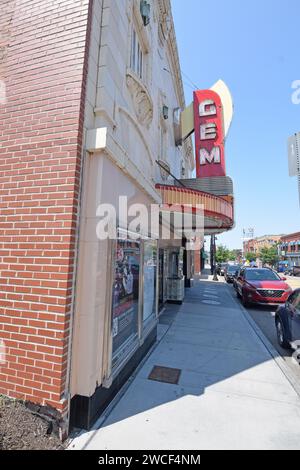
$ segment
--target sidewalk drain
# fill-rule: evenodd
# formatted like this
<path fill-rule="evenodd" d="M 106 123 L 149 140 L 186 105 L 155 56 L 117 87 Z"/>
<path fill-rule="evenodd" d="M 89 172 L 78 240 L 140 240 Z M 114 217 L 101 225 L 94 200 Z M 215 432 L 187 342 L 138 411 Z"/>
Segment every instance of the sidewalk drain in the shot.
<path fill-rule="evenodd" d="M 181 373 L 181 369 L 177 369 L 164 367 L 160 366 L 154 366 L 148 378 L 148 380 L 156 381 L 164 383 L 172 384 L 176 385 L 178 384 Z"/>

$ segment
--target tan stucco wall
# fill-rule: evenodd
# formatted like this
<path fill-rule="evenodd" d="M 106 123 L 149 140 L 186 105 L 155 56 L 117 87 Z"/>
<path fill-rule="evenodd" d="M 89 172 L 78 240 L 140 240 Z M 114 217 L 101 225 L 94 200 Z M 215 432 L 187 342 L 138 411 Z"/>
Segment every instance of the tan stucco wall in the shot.
<path fill-rule="evenodd" d="M 88 396 L 93 394 L 96 387 L 102 383 L 107 364 L 107 324 L 110 315 L 111 295 L 111 263 L 109 242 L 96 240 L 96 210 L 99 203 L 111 203 L 118 206 L 118 195 L 128 195 L 130 201 L 148 204 L 161 202 L 160 194 L 155 190 L 155 184 L 162 182 L 160 170 L 154 161 L 161 158 L 167 161 L 173 174 L 180 179 L 182 163 L 186 169 L 186 177 L 190 176 L 193 166 L 190 141 L 182 148 L 176 147 L 173 128 L 173 109 L 184 106 L 182 86 L 173 28 L 169 33 L 168 39 L 161 41 L 159 34 L 160 24 L 163 20 L 165 9 L 170 7 L 169 0 L 151 1 L 151 21 L 147 29 L 142 25 L 138 0 L 95 0 L 90 50 L 85 116 L 86 140 L 86 151 L 83 176 L 80 239 L 74 329 L 72 349 L 71 388 L 72 395 L 77 394 Z M 131 32 L 134 21 L 147 55 L 145 78 L 140 85 L 131 77 L 130 64 Z M 152 114 L 152 119 L 140 119 L 139 114 L 139 104 L 140 94 L 136 95 L 142 89 L 146 89 L 148 98 L 142 105 L 142 114 L 146 110 L 146 117 Z M 160 126 L 166 131 L 166 150 L 164 155 L 160 154 Z M 162 120 L 162 104 L 169 106 L 169 120 Z"/>

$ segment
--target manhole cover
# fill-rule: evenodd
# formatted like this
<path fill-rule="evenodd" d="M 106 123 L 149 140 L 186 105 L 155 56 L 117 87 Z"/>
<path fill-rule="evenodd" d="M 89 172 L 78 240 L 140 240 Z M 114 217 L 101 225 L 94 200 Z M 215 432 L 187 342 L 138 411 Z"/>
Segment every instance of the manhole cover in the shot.
<path fill-rule="evenodd" d="M 148 378 L 150 380 L 166 383 L 171 384 L 178 384 L 181 373 L 180 369 L 169 368 L 160 366 L 154 366 Z"/>

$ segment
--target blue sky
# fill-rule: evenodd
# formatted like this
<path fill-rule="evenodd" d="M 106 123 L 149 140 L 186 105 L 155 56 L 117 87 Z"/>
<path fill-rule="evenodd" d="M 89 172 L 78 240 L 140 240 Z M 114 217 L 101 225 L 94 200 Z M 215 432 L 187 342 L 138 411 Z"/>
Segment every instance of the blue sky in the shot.
<path fill-rule="evenodd" d="M 229 87 L 233 96 L 235 108 L 234 120 L 226 143 L 226 156 L 227 174 L 233 178 L 236 198 L 236 229 L 218 237 L 218 243 L 222 243 L 231 248 L 241 247 L 241 236 L 243 227 L 254 227 L 256 236 L 274 233 L 290 233 L 300 230 L 300 212 L 298 198 L 297 179 L 288 177 L 287 146 L 287 137 L 300 130 L 300 106 L 292 103 L 292 83 L 296 80 L 300 80 L 300 49 L 299 30 L 300 4 L 299 0 L 254 0 L 247 2 L 240 0 L 216 0 L 212 2 L 201 0 L 171 0 L 182 70 L 200 89 L 210 88 L 219 78 L 223 79 Z M 192 101 L 192 89 L 187 78 L 183 75 L 187 104 Z"/>

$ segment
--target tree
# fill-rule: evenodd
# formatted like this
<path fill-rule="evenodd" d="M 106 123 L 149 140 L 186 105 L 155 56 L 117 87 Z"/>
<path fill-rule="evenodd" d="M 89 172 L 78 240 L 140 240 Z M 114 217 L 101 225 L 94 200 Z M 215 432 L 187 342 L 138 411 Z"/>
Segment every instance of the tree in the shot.
<path fill-rule="evenodd" d="M 247 261 L 252 262 L 250 261 L 255 261 L 257 258 L 258 256 L 259 255 L 253 252 L 248 252 L 244 254 L 244 257 Z"/>
<path fill-rule="evenodd" d="M 224 263 L 228 261 L 229 259 L 230 252 L 225 245 L 221 245 L 217 247 L 216 254 L 216 262 L 219 263 Z"/>
<path fill-rule="evenodd" d="M 233 249 L 231 252 L 234 257 L 234 260 L 240 260 L 238 259 L 242 258 L 242 250 L 240 249 Z"/>
<path fill-rule="evenodd" d="M 235 250 L 231 250 L 230 252 L 229 250 L 228 261 L 234 261 L 238 258 L 237 257 Z"/>
<path fill-rule="evenodd" d="M 260 253 L 259 256 L 263 264 L 264 265 L 268 264 L 266 265 L 274 266 L 279 260 L 278 251 L 276 246 L 274 247 L 266 247 L 262 248 Z"/>

